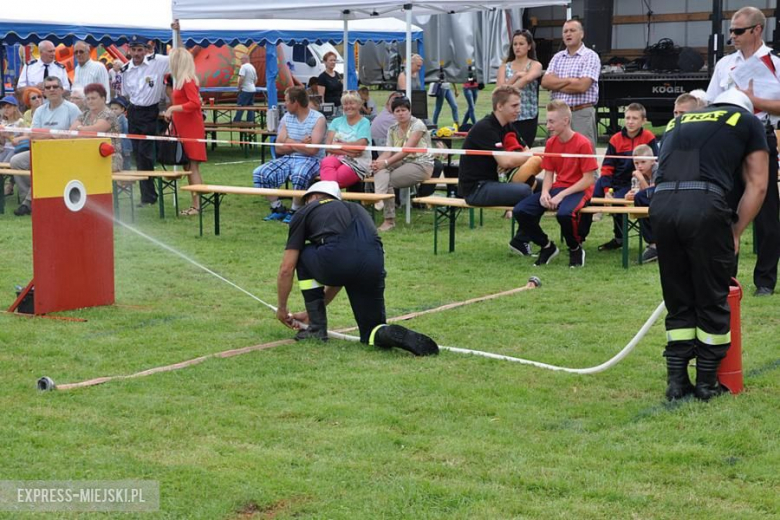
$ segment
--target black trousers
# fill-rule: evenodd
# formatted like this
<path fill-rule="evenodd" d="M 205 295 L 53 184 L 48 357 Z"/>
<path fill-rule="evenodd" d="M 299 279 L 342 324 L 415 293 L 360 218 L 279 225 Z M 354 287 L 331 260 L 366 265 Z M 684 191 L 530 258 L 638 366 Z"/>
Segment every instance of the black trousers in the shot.
<path fill-rule="evenodd" d="M 143 107 L 131 105 L 128 110 L 128 132 L 132 134 L 150 135 L 157 136 L 159 111 L 158 105 Z M 153 170 L 156 162 L 154 141 L 133 139 L 132 142 L 138 170 L 149 171 Z M 153 178 L 139 182 L 141 190 L 141 200 L 145 203 L 154 203 L 158 200 Z"/>
<path fill-rule="evenodd" d="M 328 239 L 328 243 L 306 245 L 300 254 L 296 268 L 299 281 L 315 280 L 323 286 L 342 287 L 346 290 L 355 319 L 359 328 L 361 342 L 367 343 L 374 328 L 386 322 L 384 298 L 385 281 L 384 254 L 379 240 L 370 236 L 361 226 L 361 222 L 354 222 L 349 230 L 342 234 Z M 303 290 L 305 300 L 323 294 L 323 289 Z"/>
<path fill-rule="evenodd" d="M 777 140 L 773 128 L 767 132 L 767 139 L 769 147 L 769 175 L 766 198 L 755 220 L 755 226 L 757 249 L 757 260 L 753 275 L 754 284 L 758 287 L 767 287 L 774 290 L 777 282 L 777 268 L 780 257 L 780 198 L 778 194 L 778 163 Z"/>
<path fill-rule="evenodd" d="M 732 233 L 732 211 L 724 198 L 712 192 L 700 191 L 655 191 L 650 206 L 650 219 L 655 232 L 662 289 L 667 311 L 666 326 L 668 342 L 666 353 L 687 358 L 722 359 L 730 345 L 730 309 L 727 302 L 731 276 L 736 261 Z"/>

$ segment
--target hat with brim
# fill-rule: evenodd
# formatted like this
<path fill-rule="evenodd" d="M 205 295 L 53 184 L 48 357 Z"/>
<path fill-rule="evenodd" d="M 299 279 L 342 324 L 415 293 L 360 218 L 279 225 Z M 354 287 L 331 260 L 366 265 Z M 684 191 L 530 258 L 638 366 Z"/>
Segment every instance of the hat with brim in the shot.
<path fill-rule="evenodd" d="M 336 199 L 341 200 L 341 192 L 338 183 L 334 181 L 318 181 L 311 186 L 305 193 L 303 197 L 305 201 L 310 195 L 317 193 L 326 195 Z"/>
<path fill-rule="evenodd" d="M 109 101 L 109 106 L 114 105 L 118 105 L 125 109 L 127 109 L 128 105 L 127 100 L 123 97 L 119 96 L 111 99 L 110 103 Z"/>
<path fill-rule="evenodd" d="M 0 99 L 0 106 L 3 105 L 9 105 L 18 106 L 18 102 L 15 97 L 11 95 L 8 95 Z"/>
<path fill-rule="evenodd" d="M 144 48 L 148 47 L 148 43 L 147 39 L 142 37 L 138 35 L 133 35 L 128 42 L 128 47 L 132 48 L 135 47 L 144 47 Z"/>

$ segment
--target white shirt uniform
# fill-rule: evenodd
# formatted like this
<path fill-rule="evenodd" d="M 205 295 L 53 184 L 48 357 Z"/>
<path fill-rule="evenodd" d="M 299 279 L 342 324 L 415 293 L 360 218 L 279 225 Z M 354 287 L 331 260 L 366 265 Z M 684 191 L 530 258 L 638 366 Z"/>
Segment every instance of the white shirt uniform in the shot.
<path fill-rule="evenodd" d="M 123 76 L 123 82 L 122 91 L 132 105 L 146 107 L 157 105 L 163 97 L 165 91 L 164 76 L 170 72 L 169 57 L 164 55 L 154 54 L 146 56 L 143 62 L 137 67 L 132 60 L 122 68 Z"/>
<path fill-rule="evenodd" d="M 746 61 L 745 57 L 741 51 L 737 51 L 718 60 L 706 93 L 707 100 L 712 103 L 718 95 L 736 86 L 731 73 Z M 772 54 L 769 47 L 764 44 L 753 55 L 760 59 L 765 55 L 769 54 L 774 65 L 775 70 L 774 74 L 778 79 L 776 99 L 780 99 L 780 58 Z M 769 122 L 775 127 L 780 119 L 780 115 L 771 115 L 764 112 L 759 112 L 755 115 L 762 121 L 766 122 L 768 117 Z"/>
<path fill-rule="evenodd" d="M 255 67 L 249 63 L 241 64 L 239 71 L 239 76 L 240 80 L 239 85 L 239 90 L 243 92 L 256 92 L 257 73 Z"/>
<path fill-rule="evenodd" d="M 21 89 L 32 86 L 36 86 L 43 82 L 45 72 L 48 67 L 48 76 L 54 76 L 60 79 L 65 90 L 70 90 L 71 84 L 65 66 L 55 61 L 45 65 L 41 60 L 32 60 L 25 65 L 21 71 L 19 80 L 16 88 Z"/>
<path fill-rule="evenodd" d="M 89 60 L 82 66 L 77 63 L 75 70 L 73 86 L 83 88 L 89 84 L 96 83 L 103 85 L 107 93 L 107 102 L 110 101 L 110 88 L 107 68 L 101 63 L 93 60 Z"/>

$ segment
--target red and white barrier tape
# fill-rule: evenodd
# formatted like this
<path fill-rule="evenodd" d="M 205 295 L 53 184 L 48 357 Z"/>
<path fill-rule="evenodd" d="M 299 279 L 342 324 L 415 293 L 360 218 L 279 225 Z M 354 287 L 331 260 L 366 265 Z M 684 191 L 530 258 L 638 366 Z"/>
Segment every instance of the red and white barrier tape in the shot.
<path fill-rule="evenodd" d="M 515 156 L 520 155 L 527 156 L 573 158 L 631 159 L 631 157 L 620 155 L 557 153 L 538 151 L 529 151 L 517 152 L 463 149 L 402 147 L 346 145 L 332 144 L 297 144 L 294 146 L 315 149 L 355 151 L 400 152 L 418 154 L 489 156 Z M 270 147 L 291 146 L 290 143 L 279 143 L 203 138 L 188 138 L 172 136 L 154 136 L 139 134 L 120 134 L 104 132 L 77 131 L 73 130 L 33 129 L 0 125 L 0 132 L 27 133 L 32 134 L 65 136 L 162 141 L 194 142 L 208 144 L 231 144 L 253 146 L 265 146 Z M 658 159 L 653 156 L 642 156 L 642 159 Z M 240 132 L 240 128 L 233 131 Z"/>

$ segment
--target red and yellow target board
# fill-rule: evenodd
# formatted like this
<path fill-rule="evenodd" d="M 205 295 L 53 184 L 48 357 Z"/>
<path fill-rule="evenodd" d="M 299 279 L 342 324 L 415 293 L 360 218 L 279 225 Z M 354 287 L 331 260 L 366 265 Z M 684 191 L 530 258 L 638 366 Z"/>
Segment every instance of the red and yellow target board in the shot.
<path fill-rule="evenodd" d="M 102 157 L 100 147 L 110 146 L 108 139 L 56 139 L 33 141 L 31 149 L 32 181 L 32 206 L 34 313 L 41 314 L 87 307 L 113 304 L 115 299 L 114 283 L 113 217 L 111 156 Z"/>

